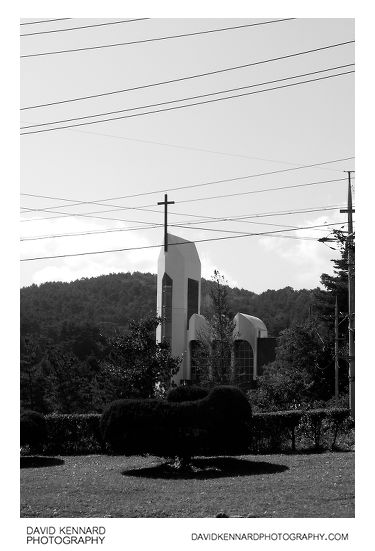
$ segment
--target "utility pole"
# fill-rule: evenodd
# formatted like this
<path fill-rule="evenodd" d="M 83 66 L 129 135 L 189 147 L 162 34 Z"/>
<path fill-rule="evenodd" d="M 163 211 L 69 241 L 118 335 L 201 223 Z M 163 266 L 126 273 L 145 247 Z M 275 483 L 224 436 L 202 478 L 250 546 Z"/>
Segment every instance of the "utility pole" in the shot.
<path fill-rule="evenodd" d="M 349 343 L 349 405 L 353 419 L 355 415 L 355 342 L 354 338 L 355 324 L 355 287 L 354 264 L 354 240 L 352 214 L 355 212 L 352 207 L 351 173 L 354 171 L 346 171 L 348 175 L 348 195 L 347 208 L 339 211 L 348 214 L 348 236 L 347 240 L 348 260 L 348 331 L 349 335 L 348 339 Z"/>
<path fill-rule="evenodd" d="M 335 398 L 337 404 L 339 395 L 339 334 L 338 325 L 339 327 L 338 318 L 338 299 L 336 294 L 335 305 L 335 346 L 334 350 L 335 358 Z"/>
<path fill-rule="evenodd" d="M 164 205 L 164 251 L 168 253 L 168 242 L 167 223 L 167 209 L 169 204 L 175 204 L 175 202 L 173 201 L 168 201 L 168 197 L 166 193 L 163 200 L 165 201 L 159 202 L 158 201 L 157 205 Z"/>

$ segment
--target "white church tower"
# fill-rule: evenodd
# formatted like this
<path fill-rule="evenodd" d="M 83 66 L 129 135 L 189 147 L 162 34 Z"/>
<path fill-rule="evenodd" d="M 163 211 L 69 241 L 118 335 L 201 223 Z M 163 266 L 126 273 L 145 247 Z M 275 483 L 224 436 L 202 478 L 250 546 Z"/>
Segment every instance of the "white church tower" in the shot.
<path fill-rule="evenodd" d="M 163 318 L 163 324 L 158 327 L 156 335 L 157 343 L 165 339 L 170 343 L 172 356 L 178 355 L 184 357 L 179 370 L 174 379 L 176 384 L 191 378 L 188 345 L 189 323 L 192 314 L 200 314 L 201 288 L 201 264 L 195 244 L 184 239 L 168 233 L 167 238 L 168 245 L 161 250 L 158 261 L 157 296 L 157 314 Z"/>

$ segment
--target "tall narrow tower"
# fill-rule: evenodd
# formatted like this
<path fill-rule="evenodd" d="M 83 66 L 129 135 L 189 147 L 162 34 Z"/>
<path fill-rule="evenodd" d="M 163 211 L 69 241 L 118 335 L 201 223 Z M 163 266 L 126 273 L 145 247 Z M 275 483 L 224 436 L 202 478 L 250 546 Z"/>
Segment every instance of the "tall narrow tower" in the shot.
<path fill-rule="evenodd" d="M 201 287 L 201 264 L 195 244 L 168 233 L 168 248 L 160 251 L 158 262 L 157 295 L 157 314 L 163 318 L 162 325 L 158 327 L 156 335 L 157 341 L 160 342 L 165 339 L 170 343 L 172 355 L 184 356 L 179 371 L 174 378 L 177 385 L 182 381 L 190 378 L 188 358 L 188 333 L 190 316 L 200 313 Z"/>

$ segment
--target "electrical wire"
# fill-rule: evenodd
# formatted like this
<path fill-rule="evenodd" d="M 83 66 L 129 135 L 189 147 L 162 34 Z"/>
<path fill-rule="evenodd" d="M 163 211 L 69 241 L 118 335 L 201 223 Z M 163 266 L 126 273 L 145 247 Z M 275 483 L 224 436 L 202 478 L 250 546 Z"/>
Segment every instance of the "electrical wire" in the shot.
<path fill-rule="evenodd" d="M 234 26 L 195 32 L 159 37 L 127 42 L 101 45 L 54 51 L 41 52 L 32 54 L 22 55 L 19 57 L 26 58 L 51 55 L 69 53 L 78 52 L 108 48 L 131 45 L 174 39 L 194 36 L 214 33 L 232 30 L 236 30 L 246 28 L 294 20 L 296 18 L 283 18 L 285 19 L 273 20 L 249 24 L 239 25 Z"/>
<path fill-rule="evenodd" d="M 125 119 L 148 115 L 191 107 L 237 98 L 286 88 L 319 81 L 355 73 L 355 70 L 345 72 L 303 81 L 255 91 L 224 97 L 226 98 L 217 98 L 193 103 L 186 105 L 169 107 L 164 109 L 149 111 L 142 113 L 136 113 L 129 115 L 123 115 L 119 117 L 115 117 L 104 119 L 97 121 L 93 121 L 78 123 L 74 125 L 67 125 L 58 127 L 41 129 L 39 130 L 34 130 L 27 132 L 22 132 L 21 135 L 26 135 L 54 131 L 69 128 L 74 128 L 79 126 L 83 126 L 108 122 L 116 120 Z"/>
<path fill-rule="evenodd" d="M 72 132 L 90 135 L 124 140 L 132 142 L 149 144 L 196 152 L 206 153 L 236 158 L 255 160 L 276 164 L 279 164 L 291 166 L 296 166 L 301 164 L 301 162 L 296 162 L 284 161 L 236 153 L 232 153 L 208 149 L 181 145 L 162 142 L 158 142 L 150 140 L 146 140 L 105 133 L 81 130 L 69 130 Z M 319 170 L 337 172 L 342 172 L 342 170 L 330 168 L 314 167 Z"/>
<path fill-rule="evenodd" d="M 73 18 L 59 18 L 57 19 L 51 19 L 35 21 L 30 22 L 26 22 L 20 23 L 21 26 L 24 25 L 40 24 L 42 23 L 59 21 L 70 20 Z"/>
<path fill-rule="evenodd" d="M 274 188 L 268 188 L 228 194 L 205 197 L 201 197 L 177 201 L 177 203 L 185 203 L 232 197 L 260 193 L 284 190 L 285 189 L 290 189 L 330 183 L 334 183 L 348 180 L 345 177 L 340 179 L 336 179 L 314 182 L 310 182 L 302 184 L 296 184 L 285 186 L 281 186 Z M 56 211 L 57 216 L 26 219 L 22 220 L 22 222 L 33 221 L 47 219 L 54 219 L 62 217 L 88 216 L 89 215 L 104 214 L 110 212 L 115 212 L 121 210 L 135 210 L 140 211 L 155 212 L 159 213 L 161 211 L 150 210 L 148 207 L 154 206 L 154 204 L 149 204 L 136 207 L 115 205 L 105 205 L 116 207 L 110 209 L 80 214 L 74 213 L 63 213 Z M 52 208 L 60 208 L 58 207 L 51 207 L 44 209 L 35 209 L 22 207 L 29 212 L 47 212 Z M 101 205 L 100 203 L 92 202 L 91 204 Z"/>
<path fill-rule="evenodd" d="M 31 33 L 20 34 L 21 37 L 38 35 L 70 31 L 99 27 L 134 22 L 146 20 L 151 18 L 139 18 L 135 19 L 121 20 L 119 21 L 102 23 L 82 26 L 69 28 L 49 30 Z"/>
<path fill-rule="evenodd" d="M 217 184 L 272 175 L 310 168 L 314 168 L 354 159 L 354 155 L 349 157 L 341 158 L 310 164 L 301 165 L 283 169 L 258 173 L 237 177 L 206 182 L 199 184 L 193 184 L 185 186 L 180 186 L 172 188 L 166 188 L 153 191 L 107 198 L 91 201 L 77 201 L 73 199 L 62 198 L 53 196 L 49 196 L 37 194 L 24 193 L 20 193 L 20 195 L 30 197 L 64 201 L 74 203 L 68 206 L 77 206 L 85 204 L 93 204 L 115 200 L 125 199 L 180 190 L 200 187 Z M 54 207 L 45 207 L 44 211 L 66 205 L 59 205 Z"/>
<path fill-rule="evenodd" d="M 243 176 L 239 176 L 232 178 L 227 178 L 220 180 L 216 180 L 199 184 L 192 184 L 185 186 L 179 186 L 175 188 L 170 188 L 140 193 L 90 201 L 76 201 L 73 199 L 69 199 L 58 197 L 53 197 L 46 195 L 39 195 L 28 193 L 21 193 L 21 196 L 36 197 L 46 199 L 54 199 L 69 202 L 69 205 L 57 205 L 41 208 L 32 208 L 20 207 L 31 212 L 46 212 L 51 211 L 57 208 L 72 207 L 84 205 L 108 206 L 115 207 L 116 210 L 128 208 L 121 205 L 112 205 L 106 202 L 114 200 L 127 199 L 151 195 L 184 189 L 192 189 L 200 187 L 244 180 L 264 176 L 268 176 L 317 166 L 350 159 L 350 157 L 343 159 L 336 159 L 332 161 L 327 161 L 320 163 L 316 163 L 312 165 L 305 165 L 284 169 Z M 313 185 L 321 183 L 333 182 L 346 180 L 344 177 L 331 180 L 322 180 L 312 183 Z M 153 204 L 138 207 L 138 211 L 154 205 Z M 33 218 L 27 220 L 43 220 L 47 218 Z M 311 185 L 309 184 L 299 184 L 300 186 Z M 91 212 L 87 214 L 95 214 L 95 212 Z M 271 190 L 278 188 L 269 188 Z M 254 190 L 258 192 L 263 190 Z M 101 212 L 108 212 L 106 211 L 98 211 Z"/>
<path fill-rule="evenodd" d="M 331 206 L 311 209 L 296 210 L 287 212 L 283 211 L 278 213 L 260 213 L 256 214 L 231 217 L 227 217 L 217 218 L 211 217 L 207 220 L 205 219 L 194 222 L 183 221 L 175 224 L 169 224 L 170 227 L 181 227 L 188 228 L 187 224 L 194 229 L 194 224 L 199 224 L 225 222 L 232 221 L 241 223 L 245 223 L 267 225 L 278 227 L 291 228 L 299 229 L 298 227 L 294 226 L 262 222 L 255 222 L 247 219 L 252 217 L 256 218 L 268 216 L 287 215 L 327 211 L 340 209 L 341 205 L 332 207 Z M 46 235 L 30 237 L 21 237 L 19 241 L 23 242 L 59 238 L 93 235 L 131 231 L 136 231 L 146 229 L 152 229 L 163 226 L 163 224 L 157 223 L 151 223 L 154 225 L 146 225 L 134 227 L 116 228 L 107 228 L 100 230 L 95 230 L 80 232 L 67 233 Z M 139 222 L 143 224 L 147 222 Z"/>
<path fill-rule="evenodd" d="M 124 89 L 73 98 L 19 108 L 22 110 L 27 110 L 74 102 L 128 92 L 158 86 L 204 77 L 231 71 L 238 70 L 250 67 L 273 62 L 278 61 L 329 49 L 343 46 L 354 43 L 356 41 L 353 40 L 349 41 L 337 43 L 313 49 L 295 52 L 290 54 L 273 58 L 270 58 L 236 66 L 229 67 L 203 73 L 196 74 L 169 80 L 146 84 Z"/>
<path fill-rule="evenodd" d="M 39 257 L 27 258 L 20 259 L 21 262 L 52 259 L 72 257 L 91 255 L 110 253 L 130 251 L 133 250 L 141 250 L 155 248 L 159 248 L 164 245 L 153 245 L 106 250 L 77 253 Z M 248 237 L 268 235 L 282 232 L 297 231 L 293 229 L 282 229 L 265 232 L 253 233 L 222 237 L 201 239 L 193 242 L 188 241 L 180 243 L 169 243 L 169 246 L 180 245 L 185 244 L 198 243 L 218 241 Z M 299 230 L 333 226 L 338 224 L 337 221 L 336 223 L 324 224 L 310 226 L 300 227 Z"/>
<path fill-rule="evenodd" d="M 211 93 L 201 94 L 194 96 L 190 96 L 173 100 L 139 106 L 117 110 L 98 113 L 83 116 L 57 120 L 47 122 L 30 124 L 25 126 L 21 126 L 21 130 L 26 129 L 57 124 L 82 120 L 98 117 L 105 116 L 147 108 L 157 107 L 183 101 L 188 101 L 207 97 L 242 90 L 286 81 L 287 80 L 309 76 L 335 70 L 354 66 L 354 63 L 344 65 L 331 67 L 311 72 L 294 75 L 274 80 L 262 82 L 234 88 L 217 91 Z"/>

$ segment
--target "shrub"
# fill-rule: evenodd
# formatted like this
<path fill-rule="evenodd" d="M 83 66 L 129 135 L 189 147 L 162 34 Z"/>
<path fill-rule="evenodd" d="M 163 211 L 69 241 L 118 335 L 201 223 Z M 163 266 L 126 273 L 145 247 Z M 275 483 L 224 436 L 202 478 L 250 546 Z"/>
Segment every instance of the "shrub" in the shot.
<path fill-rule="evenodd" d="M 197 386 L 191 385 L 187 385 L 185 386 L 179 386 L 171 389 L 167 394 L 166 398 L 168 402 L 174 402 L 193 401 L 198 400 L 207 396 L 210 390 Z"/>
<path fill-rule="evenodd" d="M 121 400 L 111 403 L 102 415 L 101 426 L 104 440 L 108 443 L 112 452 L 125 455 L 150 454 L 167 457 L 189 458 L 194 455 L 213 455 L 246 453 L 250 440 L 251 409 L 245 395 L 236 387 L 216 387 L 205 397 L 191 401 L 169 402 L 154 399 L 142 400 Z"/>
<path fill-rule="evenodd" d="M 290 452 L 296 449 L 305 450 L 315 446 L 314 433 L 311 429 L 309 417 L 314 411 L 293 410 L 277 412 L 253 414 L 252 420 L 251 437 L 249 437 L 248 426 L 240 438 L 250 444 L 252 453 Z M 104 453 L 106 449 L 101 436 L 100 428 L 101 414 L 53 414 L 45 416 L 47 431 L 47 437 L 44 441 L 44 453 L 60 455 L 70 455 Z M 328 409 L 322 423 L 320 434 L 320 444 L 326 448 L 334 449 L 338 447 L 350 448 L 354 442 L 353 422 L 348 409 L 340 408 Z M 208 430 L 206 426 L 186 426 L 180 430 L 179 439 L 189 438 L 197 448 L 197 437 L 204 448 L 209 452 L 208 441 Z M 220 442 L 227 441 L 224 431 L 225 423 L 225 413 L 223 413 L 224 421 L 218 422 L 216 438 Z M 231 430 L 235 421 L 230 421 L 225 429 L 227 434 Z M 245 444 L 245 448 L 241 453 L 248 453 Z M 228 444 L 228 454 L 232 453 Z"/>
<path fill-rule="evenodd" d="M 309 411 L 302 417 L 301 422 L 301 427 L 305 435 L 312 440 L 314 448 L 317 449 L 321 448 L 321 440 L 323 428 L 323 424 L 327 417 L 327 410 L 321 409 L 317 409 Z"/>
<path fill-rule="evenodd" d="M 312 447 L 316 450 L 323 447 L 333 449 L 335 448 L 339 436 L 345 436 L 346 440 L 351 440 L 353 428 L 349 410 L 345 408 L 333 408 L 331 409 L 299 410 L 283 411 L 267 413 L 257 413 L 253 415 L 252 443 L 251 448 L 254 453 L 264 453 L 282 451 L 296 451 L 297 443 L 300 449 L 308 449 Z"/>
<path fill-rule="evenodd" d="M 46 451 L 53 454 L 66 455 L 70 454 L 72 455 L 96 453 L 102 452 L 102 442 L 100 428 L 100 414 L 55 414 L 47 415 L 46 419 L 48 430 L 48 439 L 46 445 Z"/>
<path fill-rule="evenodd" d="M 348 410 L 345 408 L 333 408 L 327 411 L 327 418 L 331 426 L 332 433 L 332 437 L 331 448 L 335 450 L 338 436 L 341 434 L 350 432 L 354 427 L 354 421 L 351 417 Z"/>
<path fill-rule="evenodd" d="M 29 446 L 31 450 L 41 452 L 47 437 L 47 430 L 45 418 L 42 414 L 31 410 L 26 410 L 21 412 L 20 421 L 20 441 L 21 447 L 25 446 Z"/>
<path fill-rule="evenodd" d="M 296 410 L 291 411 L 285 411 L 253 414 L 253 437 L 252 448 L 258 452 L 265 449 L 268 451 L 281 451 L 286 441 L 293 452 L 296 448 L 296 429 L 300 422 L 303 412 Z"/>

